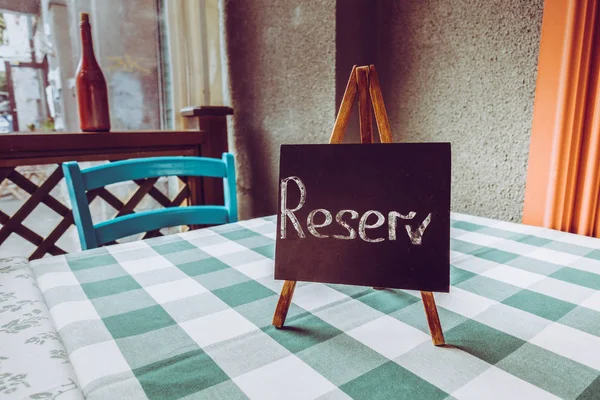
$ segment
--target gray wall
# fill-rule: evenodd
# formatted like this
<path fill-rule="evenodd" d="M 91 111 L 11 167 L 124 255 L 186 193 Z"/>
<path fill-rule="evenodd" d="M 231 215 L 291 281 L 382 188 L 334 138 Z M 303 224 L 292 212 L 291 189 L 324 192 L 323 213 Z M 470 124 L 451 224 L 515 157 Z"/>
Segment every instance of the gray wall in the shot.
<path fill-rule="evenodd" d="M 395 141 L 451 141 L 453 150 L 453 177 L 452 210 L 506 220 L 521 221 L 535 82 L 543 0 L 469 1 L 322 0 L 313 2 L 252 0 L 241 2 L 225 1 L 226 44 L 229 67 L 231 103 L 235 110 L 232 144 L 238 158 L 240 173 L 240 210 L 242 219 L 276 212 L 279 145 L 283 143 L 326 143 L 352 65 L 375 64 L 378 70 Z M 358 125 L 355 114 L 347 138 L 356 142 Z"/>
<path fill-rule="evenodd" d="M 231 104 L 234 109 L 232 146 L 236 154 L 238 173 L 238 195 L 240 218 L 276 213 L 279 146 L 285 143 L 327 143 L 335 117 L 335 1 L 329 0 L 312 1 L 308 3 L 290 0 L 224 0 L 224 10 L 225 42 L 228 64 Z"/>
<path fill-rule="evenodd" d="M 452 210 L 461 212 L 513 221 L 521 222 L 534 96 L 543 0 L 448 1 L 444 0 L 423 1 L 380 1 L 378 13 L 378 64 L 384 96 L 396 141 L 448 141 L 452 142 L 453 162 Z"/>

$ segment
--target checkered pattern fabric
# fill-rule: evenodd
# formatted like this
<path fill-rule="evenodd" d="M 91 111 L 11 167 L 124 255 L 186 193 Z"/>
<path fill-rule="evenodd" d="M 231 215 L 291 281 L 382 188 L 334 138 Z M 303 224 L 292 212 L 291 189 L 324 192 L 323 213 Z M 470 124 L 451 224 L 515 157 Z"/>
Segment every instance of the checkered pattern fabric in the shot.
<path fill-rule="evenodd" d="M 270 326 L 282 282 L 273 280 L 275 217 L 256 219 L 212 228 L 34 261 L 32 267 L 85 394 L 90 399 L 396 399 L 600 399 L 600 240 L 566 233 L 452 213 L 451 270 L 451 293 L 435 295 L 448 346 L 433 347 L 418 291 L 377 290 L 367 287 L 298 283 L 284 330 Z"/>

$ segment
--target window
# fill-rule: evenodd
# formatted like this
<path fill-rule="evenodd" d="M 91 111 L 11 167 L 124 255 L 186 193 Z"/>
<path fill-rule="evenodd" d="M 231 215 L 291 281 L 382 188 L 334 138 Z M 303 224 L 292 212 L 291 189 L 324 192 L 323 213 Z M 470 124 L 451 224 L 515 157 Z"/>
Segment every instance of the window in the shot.
<path fill-rule="evenodd" d="M 96 57 L 103 71 L 108 87 L 112 131 L 172 129 L 168 72 L 168 49 L 164 11 L 165 0 L 77 0 L 0 0 L 0 134 L 55 132 L 80 132 L 75 91 L 75 76 L 80 57 L 79 13 L 84 12 L 89 14 Z M 11 179 L 0 177 L 0 218 L 13 217 L 27 202 L 31 195 Z M 46 238 L 63 218 L 44 204 L 39 204 L 22 222 L 24 227 Z M 0 256 L 30 255 L 36 246 L 14 232 L 4 241 L 0 242 Z M 60 165 L 54 163 L 47 165 L 17 166 L 16 173 L 39 187 Z M 95 199 L 91 205 L 94 221 L 97 222 L 115 217 L 115 210 L 105 202 Z M 75 228 L 71 226 L 56 244 L 69 252 L 79 250 L 79 242 Z M 138 187 L 131 181 L 108 188 L 115 197 L 125 202 Z M 177 182 L 162 178 L 154 186 L 168 196 L 178 191 Z M 69 204 L 66 187 L 62 181 L 49 194 L 64 204 Z M 161 207 L 153 198 L 146 197 L 134 210 L 138 211 Z"/>
<path fill-rule="evenodd" d="M 112 130 L 167 129 L 171 124 L 166 99 L 168 91 L 165 83 L 165 48 L 162 0 L 100 1 L 28 1 L 0 0 L 0 132 L 57 131 L 77 132 L 79 127 L 74 86 L 74 78 L 80 57 L 79 12 L 90 13 L 95 52 L 108 84 Z"/>

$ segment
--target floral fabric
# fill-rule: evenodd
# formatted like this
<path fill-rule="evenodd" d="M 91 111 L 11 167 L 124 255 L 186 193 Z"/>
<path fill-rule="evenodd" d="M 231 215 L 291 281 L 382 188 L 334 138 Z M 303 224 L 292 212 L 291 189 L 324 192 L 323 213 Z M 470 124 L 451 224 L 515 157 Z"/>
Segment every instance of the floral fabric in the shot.
<path fill-rule="evenodd" d="M 26 259 L 20 257 L 0 259 L 0 399 L 47 399 L 68 400 L 83 399 L 83 394 L 80 388 L 62 342 L 52 322 L 49 312 Z"/>

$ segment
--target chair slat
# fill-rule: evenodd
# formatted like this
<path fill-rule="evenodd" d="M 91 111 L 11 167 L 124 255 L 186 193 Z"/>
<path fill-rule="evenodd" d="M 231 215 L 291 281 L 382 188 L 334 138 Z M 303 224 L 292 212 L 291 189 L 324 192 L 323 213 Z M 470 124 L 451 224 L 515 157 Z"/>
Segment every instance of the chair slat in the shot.
<path fill-rule="evenodd" d="M 227 172 L 225 164 L 222 160 L 196 157 L 151 157 L 142 159 L 125 160 L 89 168 L 82 172 L 83 180 L 86 190 L 90 190 L 123 181 L 134 180 L 167 176 L 199 176 L 223 178 L 227 176 Z"/>
<path fill-rule="evenodd" d="M 168 227 L 184 225 L 203 224 L 213 225 L 227 223 L 228 221 L 228 209 L 224 206 L 189 206 L 185 207 L 175 207 L 157 210 L 153 210 L 130 214 L 97 224 L 94 227 L 96 231 L 96 236 L 99 246 L 119 238 Z"/>
<path fill-rule="evenodd" d="M 238 218 L 238 211 L 236 191 L 236 175 L 234 161 L 234 156 L 229 153 L 223 155 L 223 159 L 229 172 L 229 176 L 227 176 L 223 179 L 224 191 L 224 195 L 225 205 L 229 212 L 228 219 L 229 217 L 229 222 L 237 222 Z"/>

